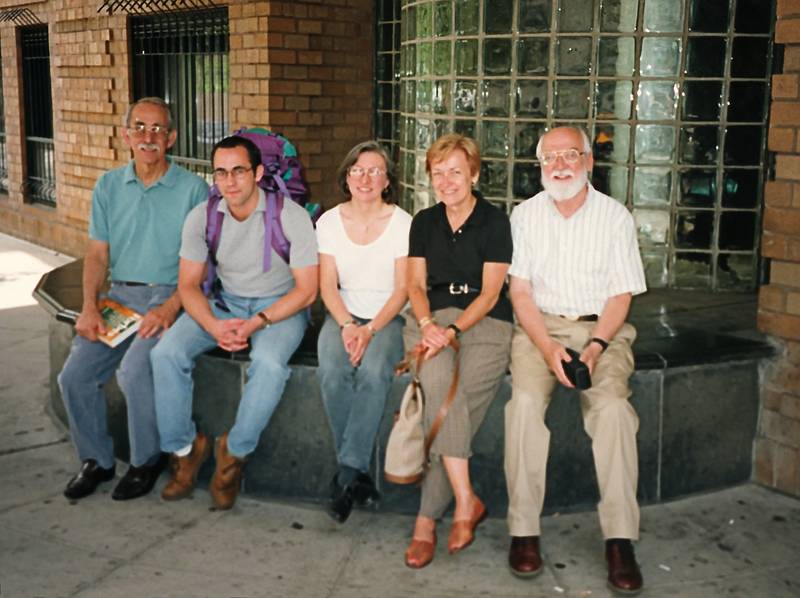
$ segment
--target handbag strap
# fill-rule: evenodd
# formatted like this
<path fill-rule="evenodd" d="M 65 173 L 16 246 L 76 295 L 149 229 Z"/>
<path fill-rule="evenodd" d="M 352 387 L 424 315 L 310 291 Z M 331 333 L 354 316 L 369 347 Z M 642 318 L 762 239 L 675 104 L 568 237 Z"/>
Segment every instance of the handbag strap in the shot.
<path fill-rule="evenodd" d="M 456 396 L 459 378 L 459 363 L 456 358 L 452 380 L 446 397 L 439 409 L 424 442 L 425 462 L 428 463 L 430 449 L 443 423 Z M 421 343 L 412 349 L 412 356 L 416 362 L 416 370 L 414 374 L 413 383 L 421 387 L 419 383 L 419 373 L 425 359 L 426 349 Z M 460 345 L 456 339 L 452 339 L 448 345 L 458 354 Z"/>

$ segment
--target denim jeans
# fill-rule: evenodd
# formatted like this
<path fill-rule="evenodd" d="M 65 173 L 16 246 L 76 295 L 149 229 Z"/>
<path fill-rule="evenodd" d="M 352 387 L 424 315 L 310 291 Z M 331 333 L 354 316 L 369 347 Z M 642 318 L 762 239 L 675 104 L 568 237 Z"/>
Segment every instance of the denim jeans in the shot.
<path fill-rule="evenodd" d="M 404 321 L 400 316 L 396 317 L 372 338 L 359 365 L 355 367 L 351 365 L 342 341 L 340 328 L 334 319 L 328 316 L 319 335 L 318 346 L 319 365 L 318 372 L 322 397 L 334 438 L 339 466 L 349 467 L 364 472 L 368 472 L 374 444 L 392 381 L 394 368 L 403 357 L 403 344 L 402 333 Z"/>
<path fill-rule="evenodd" d="M 242 458 L 253 452 L 279 401 L 290 375 L 289 360 L 301 342 L 308 322 L 306 309 L 251 335 L 250 364 L 247 370 L 247 379 L 238 408 L 235 422 L 228 435 L 228 449 L 232 455 Z M 162 451 L 175 452 L 191 444 L 196 436 L 196 427 L 191 417 L 193 392 L 192 371 L 198 356 L 216 346 L 216 340 L 187 314 L 183 314 L 164 336 L 151 355 L 156 393 L 156 411 Z M 220 319 L 249 318 L 276 302 L 281 296 L 255 298 L 240 297 L 223 291 L 222 295 L 230 312 L 223 311 L 212 301 L 208 302 L 215 316 Z"/>
<path fill-rule="evenodd" d="M 160 450 L 154 403 L 153 379 L 150 364 L 150 352 L 158 341 L 158 336 L 146 339 L 133 335 L 113 349 L 100 341 L 92 342 L 81 336 L 75 336 L 68 358 L 57 380 L 68 416 L 72 439 L 80 460 L 95 459 L 102 468 L 111 468 L 114 464 L 113 442 L 107 430 L 107 409 L 103 386 L 116 371 L 117 382 L 126 400 L 131 464 L 139 467 L 153 460 Z M 107 296 L 143 314 L 164 302 L 176 290 L 173 285 L 140 286 L 127 286 L 113 283 Z"/>

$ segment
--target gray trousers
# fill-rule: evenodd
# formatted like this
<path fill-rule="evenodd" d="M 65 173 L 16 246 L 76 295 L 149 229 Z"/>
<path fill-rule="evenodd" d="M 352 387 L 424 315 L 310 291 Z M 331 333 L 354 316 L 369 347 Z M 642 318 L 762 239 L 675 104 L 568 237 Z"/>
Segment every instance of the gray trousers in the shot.
<path fill-rule="evenodd" d="M 454 495 L 441 458 L 445 456 L 469 459 L 471 455 L 471 442 L 480 425 L 506 371 L 510 360 L 510 346 L 513 327 L 511 323 L 486 317 L 462 334 L 458 356 L 459 378 L 456 396 L 431 448 L 431 466 L 422 484 L 419 515 L 436 519 L 442 518 Z M 456 356 L 452 348 L 447 347 L 434 357 L 425 361 L 421 369 L 420 378 L 425 399 L 425 428 L 427 433 L 451 385 Z M 421 340 L 421 334 L 413 314 L 408 314 L 404 335 L 405 349 L 410 349 Z M 438 324 L 444 326 L 454 322 L 463 311 L 457 308 L 446 308 L 433 313 Z"/>

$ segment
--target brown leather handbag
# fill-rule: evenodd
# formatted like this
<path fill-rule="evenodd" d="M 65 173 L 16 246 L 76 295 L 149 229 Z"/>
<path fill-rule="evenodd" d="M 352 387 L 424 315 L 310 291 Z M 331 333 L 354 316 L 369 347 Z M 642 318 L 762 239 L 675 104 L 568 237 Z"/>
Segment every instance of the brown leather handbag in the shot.
<path fill-rule="evenodd" d="M 424 395 L 419 378 L 419 373 L 425 358 L 426 348 L 419 344 L 407 353 L 406 359 L 397 367 L 396 374 L 411 370 L 412 379 L 403 396 L 386 448 L 384 471 L 385 479 L 396 484 L 413 484 L 422 480 L 429 466 L 429 451 L 455 398 L 458 382 L 458 361 L 456 360 L 451 384 L 446 397 L 439 410 L 427 435 L 424 432 Z M 453 340 L 450 345 L 457 353 L 460 345 Z"/>

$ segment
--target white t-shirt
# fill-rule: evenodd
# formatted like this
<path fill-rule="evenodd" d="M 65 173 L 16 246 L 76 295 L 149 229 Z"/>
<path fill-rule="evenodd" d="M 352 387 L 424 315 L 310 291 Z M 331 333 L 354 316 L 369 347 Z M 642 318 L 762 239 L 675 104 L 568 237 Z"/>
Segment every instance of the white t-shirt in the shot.
<path fill-rule="evenodd" d="M 335 257 L 341 297 L 350 314 L 358 317 L 369 319 L 375 316 L 387 301 L 394 289 L 395 260 L 407 256 L 410 225 L 412 217 L 396 205 L 385 231 L 374 241 L 365 245 L 356 244 L 348 237 L 341 219 L 340 208 L 336 206 L 322 215 L 318 221 L 316 230 L 319 252 Z"/>
<path fill-rule="evenodd" d="M 514 249 L 509 275 L 531 281 L 534 302 L 543 312 L 571 316 L 601 313 L 608 298 L 623 293 L 639 294 L 646 290 L 645 277 L 632 215 L 622 204 L 590 186 L 586 202 L 569 219 L 561 216 L 548 194 L 544 191 L 518 205 L 513 211 L 510 217 Z"/>

